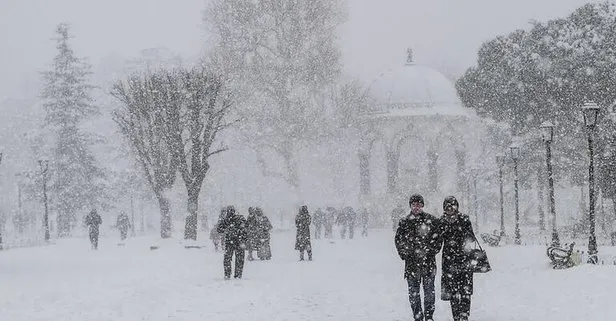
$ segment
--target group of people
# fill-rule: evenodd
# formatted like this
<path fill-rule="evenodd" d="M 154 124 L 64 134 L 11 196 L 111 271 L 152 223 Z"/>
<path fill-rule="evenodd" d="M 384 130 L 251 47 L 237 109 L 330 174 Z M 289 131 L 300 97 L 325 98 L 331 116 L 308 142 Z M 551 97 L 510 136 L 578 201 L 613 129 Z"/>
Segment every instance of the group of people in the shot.
<path fill-rule="evenodd" d="M 92 209 L 86 216 L 84 220 L 84 224 L 88 227 L 88 234 L 92 249 L 96 250 L 98 249 L 98 245 L 100 230 L 100 225 L 102 225 L 102 218 L 98 213 L 96 209 Z M 119 229 L 120 235 L 120 239 L 122 243 L 126 239 L 128 235 L 128 231 L 132 226 L 132 225 L 128 216 L 124 211 L 120 211 L 122 212 L 117 216 L 116 223 L 115 227 Z"/>
<path fill-rule="evenodd" d="M 314 236 L 316 240 L 324 237 L 329 239 L 333 237 L 333 229 L 334 225 L 338 225 L 340 228 L 340 238 L 345 240 L 348 231 L 348 238 L 351 239 L 354 237 L 355 227 L 360 223 L 362 230 L 362 236 L 368 236 L 368 223 L 369 217 L 367 209 L 360 210 L 359 216 L 351 206 L 344 207 L 341 210 L 328 206 L 324 212 L 320 207 L 314 212 L 313 223 L 315 230 Z"/>
<path fill-rule="evenodd" d="M 238 213 L 234 206 L 227 206 L 221 210 L 219 219 L 211 233 L 211 238 L 218 250 L 218 242 L 222 242 L 221 246 L 224 250 L 223 267 L 225 279 L 230 279 L 233 270 L 233 276 L 237 279 L 242 278 L 246 251 L 248 260 L 254 260 L 253 252 L 257 251 L 257 257 L 262 260 L 270 260 L 272 256 L 270 244 L 272 224 L 259 207 L 249 208 L 249 214 L 247 219 Z M 303 204 L 295 218 L 296 236 L 295 249 L 299 251 L 299 260 L 304 262 L 306 253 L 310 262 L 313 258 L 310 227 L 312 219 L 307 206 Z M 235 260 L 234 269 L 231 268 L 233 259 Z"/>
<path fill-rule="evenodd" d="M 436 256 L 442 249 L 441 296 L 442 300 L 450 301 L 452 314 L 455 321 L 467 321 L 470 315 L 471 297 L 473 293 L 473 273 L 468 267 L 468 245 L 476 240 L 469 217 L 459 211 L 459 203 L 454 196 L 447 196 L 443 202 L 443 215 L 439 218 L 423 211 L 424 203 L 423 197 L 417 193 L 409 198 L 410 213 L 406 216 L 399 220 L 395 236 L 395 246 L 400 257 L 405 263 L 404 276 L 408 284 L 409 298 L 414 320 L 419 321 L 432 321 L 435 308 L 436 293 L 434 284 L 437 271 Z M 424 299 L 423 310 L 420 294 L 420 285 L 423 285 Z"/>
<path fill-rule="evenodd" d="M 232 264 L 233 258 L 235 258 L 234 278 L 241 278 L 243 273 L 244 261 L 247 252 L 247 257 L 250 261 L 254 260 L 254 251 L 260 260 L 270 260 L 272 256 L 271 248 L 270 244 L 272 225 L 268 217 L 264 215 L 262 209 L 258 207 L 250 207 L 247 220 L 238 213 L 233 205 L 221 209 L 219 220 L 211 232 L 210 238 L 211 238 L 218 252 L 219 245 L 224 252 L 223 265 L 225 279 L 230 279 L 232 270 Z"/>
<path fill-rule="evenodd" d="M 465 249 L 476 240 L 469 217 L 459 211 L 459 203 L 454 196 L 447 196 L 443 202 L 443 215 L 438 218 L 424 211 L 424 198 L 417 193 L 409 198 L 410 214 L 396 220 L 395 246 L 400 257 L 405 263 L 404 276 L 408 283 L 409 299 L 415 321 L 433 321 L 436 300 L 435 281 L 437 272 L 436 255 L 442 250 L 441 299 L 450 301 L 452 313 L 455 321 L 467 321 L 470 314 L 471 298 L 473 291 L 473 272 L 468 269 L 468 254 Z M 259 207 L 250 207 L 247 220 L 238 213 L 234 206 L 227 206 L 221 210 L 220 218 L 210 234 L 217 251 L 220 245 L 224 251 L 223 267 L 225 279 L 230 279 L 232 270 L 232 261 L 235 257 L 234 278 L 242 278 L 245 256 L 250 260 L 254 260 L 253 252 L 262 260 L 270 260 L 272 256 L 270 244 L 272 225 L 268 218 Z M 305 252 L 309 261 L 313 260 L 310 225 L 314 224 L 316 230 L 315 238 L 321 238 L 321 228 L 325 226 L 325 236 L 331 236 L 331 224 L 327 222 L 335 222 L 341 225 L 341 238 L 345 238 L 347 228 L 352 239 L 357 215 L 350 206 L 339 212 L 332 208 L 327 208 L 327 215 L 319 209 L 315 212 L 313 221 L 307 206 L 303 204 L 295 218 L 296 236 L 295 248 L 299 253 L 299 261 L 305 260 Z M 101 217 L 94 208 L 85 218 L 85 223 L 89 228 L 89 237 L 94 249 L 98 248 L 99 227 L 102 223 Z M 130 223 L 127 215 L 123 212 L 118 216 L 116 225 L 120 231 L 121 241 L 126 238 Z M 367 231 L 367 210 L 362 211 L 362 224 Z M 422 307 L 420 290 L 423 285 L 424 302 Z M 397 218 L 401 209 L 394 209 Z"/>

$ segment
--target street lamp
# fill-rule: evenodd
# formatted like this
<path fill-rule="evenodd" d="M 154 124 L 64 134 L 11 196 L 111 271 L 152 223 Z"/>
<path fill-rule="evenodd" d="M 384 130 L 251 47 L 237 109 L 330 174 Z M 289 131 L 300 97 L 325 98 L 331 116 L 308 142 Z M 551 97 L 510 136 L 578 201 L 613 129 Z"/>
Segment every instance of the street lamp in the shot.
<path fill-rule="evenodd" d="M 44 213 L 43 224 L 45 232 L 45 241 L 48 242 L 50 238 L 48 212 L 47 186 L 48 160 L 38 160 L 41 171 L 43 182 L 44 209 L 45 211 Z"/>
<path fill-rule="evenodd" d="M 584 119 L 584 123 L 587 129 L 589 152 L 589 215 L 590 233 L 588 247 L 588 263 L 597 264 L 598 260 L 597 255 L 598 251 L 597 246 L 597 242 L 595 232 L 595 198 L 594 173 L 594 162 L 593 139 L 593 135 L 596 127 L 598 115 L 600 108 L 596 103 L 589 101 L 591 102 L 586 102 L 582 108 Z"/>
<path fill-rule="evenodd" d="M 499 190 L 500 194 L 500 236 L 503 237 L 505 236 L 504 212 L 504 208 L 503 187 L 503 167 L 505 163 L 505 156 L 500 154 L 496 156 L 496 162 L 499 168 L 499 180 L 500 186 Z"/>
<path fill-rule="evenodd" d="M 553 171 L 551 161 L 552 156 L 551 151 L 551 144 L 553 140 L 554 134 L 554 126 L 551 122 L 547 121 L 540 125 L 541 132 L 543 141 L 545 142 L 546 150 L 546 159 L 548 182 L 549 203 L 551 219 L 552 229 L 552 246 L 558 246 L 560 245 L 556 222 L 555 201 L 554 192 Z"/>
<path fill-rule="evenodd" d="M 479 209 L 478 205 L 477 186 L 477 177 L 479 174 L 479 170 L 480 169 L 475 166 L 471 166 L 472 184 L 472 191 L 473 195 L 472 200 L 472 205 L 474 209 L 475 223 L 475 229 L 479 231 Z"/>
<path fill-rule="evenodd" d="M 517 163 L 520 155 L 520 151 L 518 145 L 510 145 L 510 155 L 514 163 L 514 181 L 515 203 L 515 220 L 514 241 L 516 245 L 521 245 L 521 240 L 519 224 L 519 203 L 518 180 L 518 170 Z"/>

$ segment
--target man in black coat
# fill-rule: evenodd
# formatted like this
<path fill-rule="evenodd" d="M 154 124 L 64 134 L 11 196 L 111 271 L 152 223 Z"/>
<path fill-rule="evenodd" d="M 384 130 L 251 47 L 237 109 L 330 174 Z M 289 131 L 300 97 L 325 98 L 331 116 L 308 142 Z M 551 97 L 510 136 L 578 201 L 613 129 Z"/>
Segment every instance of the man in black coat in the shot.
<path fill-rule="evenodd" d="M 440 225 L 443 242 L 442 267 L 441 288 L 441 300 L 450 301 L 452 314 L 455 321 L 467 321 L 470 314 L 471 298 L 473 291 L 473 272 L 469 271 L 467 265 L 468 256 L 465 250 L 471 244 L 475 242 L 475 237 L 472 228 L 471 222 L 468 216 L 459 212 L 458 209 L 459 205 L 457 199 L 453 196 L 448 196 L 443 203 L 443 208 L 444 212 Z"/>
<path fill-rule="evenodd" d="M 230 279 L 231 273 L 231 262 L 234 255 L 235 257 L 235 265 L 234 278 L 241 278 L 243 270 L 246 245 L 246 221 L 244 217 L 236 213 L 234 206 L 228 206 L 226 216 L 222 221 L 218 223 L 217 231 L 226 235 L 224 240 L 225 244 L 223 264 L 224 266 L 224 275 L 225 279 Z"/>
<path fill-rule="evenodd" d="M 423 197 L 417 193 L 410 197 L 409 203 L 411 208 L 410 214 L 400 220 L 395 237 L 396 248 L 401 259 L 405 261 L 405 271 L 404 276 L 407 280 L 409 292 L 409 299 L 413 313 L 414 321 L 432 321 L 435 308 L 435 288 L 434 284 L 436 273 L 436 261 L 435 257 L 439 251 L 442 244 L 439 227 L 439 219 L 423 211 L 424 201 Z M 424 294 L 424 309 L 422 310 L 420 287 L 423 283 Z"/>
<path fill-rule="evenodd" d="M 99 227 L 102 223 L 102 217 L 97 213 L 96 209 L 92 209 L 92 211 L 87 215 L 85 219 L 85 223 L 88 227 L 89 231 L 89 238 L 93 249 L 98 250 L 99 231 Z"/>

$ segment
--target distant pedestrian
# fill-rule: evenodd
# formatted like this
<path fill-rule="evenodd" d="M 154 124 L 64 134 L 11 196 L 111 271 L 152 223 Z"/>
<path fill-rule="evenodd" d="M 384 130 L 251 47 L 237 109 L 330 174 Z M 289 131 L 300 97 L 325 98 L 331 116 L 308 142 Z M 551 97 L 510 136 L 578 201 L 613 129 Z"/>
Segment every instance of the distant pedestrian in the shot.
<path fill-rule="evenodd" d="M 118 216 L 116 222 L 116 226 L 120 232 L 120 237 L 122 242 L 123 241 L 127 238 L 128 232 L 128 231 L 131 226 L 130 220 L 127 214 L 123 211 L 121 211 L 121 212 Z"/>
<path fill-rule="evenodd" d="M 85 217 L 85 223 L 88 227 L 89 233 L 89 238 L 93 249 L 97 250 L 98 248 L 99 232 L 99 228 L 102 223 L 102 217 L 97 213 L 96 209 L 92 209 L 90 213 Z"/>
<path fill-rule="evenodd" d="M 311 217 L 308 211 L 308 207 L 304 205 L 300 207 L 299 213 L 296 216 L 295 220 L 296 230 L 296 238 L 295 249 L 300 252 L 300 261 L 304 261 L 304 251 L 306 251 L 308 255 L 308 260 L 312 262 L 312 251 L 310 237 L 311 239 L 310 227 L 311 221 Z"/>
<path fill-rule="evenodd" d="M 255 212 L 257 219 L 258 224 L 257 239 L 258 244 L 257 257 L 261 260 L 270 260 L 272 256 L 270 243 L 271 237 L 272 224 L 267 216 L 265 216 L 261 208 L 256 206 Z"/>

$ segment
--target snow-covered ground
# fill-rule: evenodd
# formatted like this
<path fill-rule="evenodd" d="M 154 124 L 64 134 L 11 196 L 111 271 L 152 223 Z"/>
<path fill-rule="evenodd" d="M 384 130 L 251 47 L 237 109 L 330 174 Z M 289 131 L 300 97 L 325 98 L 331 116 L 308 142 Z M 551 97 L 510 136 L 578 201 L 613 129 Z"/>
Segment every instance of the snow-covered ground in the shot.
<path fill-rule="evenodd" d="M 371 231 L 370 237 L 351 240 L 313 240 L 314 262 L 298 262 L 297 252 L 293 250 L 294 236 L 292 232 L 277 232 L 273 234 L 273 261 L 246 261 L 243 280 L 223 280 L 222 275 L 222 254 L 215 252 L 210 244 L 200 249 L 185 249 L 178 240 L 159 240 L 143 237 L 128 240 L 126 246 L 117 246 L 115 238 L 102 239 L 99 251 L 90 251 L 87 239 L 69 239 L 44 247 L 14 249 L 0 252 L 0 320 L 20 321 L 53 320 L 57 321 L 124 320 L 209 320 L 268 320 L 411 320 L 402 262 L 395 253 L 391 231 Z M 616 265 L 599 266 L 583 265 L 566 270 L 553 270 L 548 267 L 544 246 L 507 246 L 499 248 L 487 248 L 493 271 L 487 274 L 476 274 L 471 320 L 495 321 L 552 320 L 616 320 Z M 437 304 L 435 320 L 452 320 L 448 303 L 438 300 L 440 285 L 437 277 Z M 601 253 L 614 252 L 614 248 L 600 247 Z M 150 244 L 160 244 L 160 249 L 150 251 Z"/>

